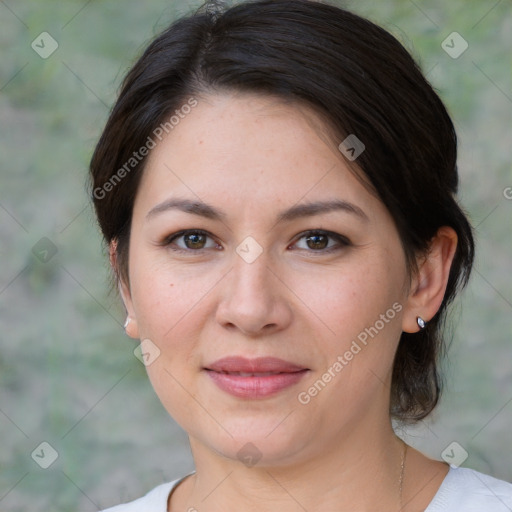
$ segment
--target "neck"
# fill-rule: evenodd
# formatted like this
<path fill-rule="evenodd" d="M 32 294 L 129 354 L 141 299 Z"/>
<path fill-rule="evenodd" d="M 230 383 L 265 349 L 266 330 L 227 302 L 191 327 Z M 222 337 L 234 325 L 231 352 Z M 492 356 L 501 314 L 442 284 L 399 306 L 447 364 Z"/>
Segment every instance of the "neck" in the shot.
<path fill-rule="evenodd" d="M 196 463 L 196 473 L 180 495 L 180 506 L 173 506 L 172 510 L 199 510 L 209 512 L 243 510 L 264 512 L 278 509 L 283 512 L 305 510 L 309 512 L 336 510 L 341 512 L 366 511 L 397 512 L 400 508 L 400 478 L 404 444 L 394 433 L 389 423 L 385 429 L 381 424 L 369 423 L 364 426 L 358 425 L 357 429 L 351 425 L 339 432 L 336 443 L 315 450 L 315 455 L 307 454 L 307 447 L 286 464 L 281 460 L 277 463 L 246 467 L 240 462 L 220 457 L 209 450 L 196 440 L 191 438 L 191 445 Z"/>

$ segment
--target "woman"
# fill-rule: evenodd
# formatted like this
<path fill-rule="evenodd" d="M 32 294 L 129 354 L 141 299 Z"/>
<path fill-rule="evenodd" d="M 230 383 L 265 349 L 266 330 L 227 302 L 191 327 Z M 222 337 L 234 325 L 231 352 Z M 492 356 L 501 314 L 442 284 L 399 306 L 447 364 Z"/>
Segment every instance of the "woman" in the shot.
<path fill-rule="evenodd" d="M 315 510 L 350 511 L 511 511 L 512 485 L 484 474 L 431 459 L 406 444 L 393 432 L 392 420 L 413 424 L 431 413 L 440 398 L 438 356 L 443 345 L 442 327 L 448 305 L 469 278 L 474 251 L 471 227 L 457 202 L 456 135 L 444 106 L 401 44 L 383 29 L 343 9 L 306 0 L 266 0 L 238 5 L 223 12 L 207 9 L 175 23 L 154 40 L 128 74 L 91 162 L 93 200 L 127 312 L 126 334 L 139 340 L 150 381 L 165 408 L 188 434 L 197 471 L 177 481 L 161 485 L 137 501 L 109 509 L 114 512 L 145 511 Z"/>

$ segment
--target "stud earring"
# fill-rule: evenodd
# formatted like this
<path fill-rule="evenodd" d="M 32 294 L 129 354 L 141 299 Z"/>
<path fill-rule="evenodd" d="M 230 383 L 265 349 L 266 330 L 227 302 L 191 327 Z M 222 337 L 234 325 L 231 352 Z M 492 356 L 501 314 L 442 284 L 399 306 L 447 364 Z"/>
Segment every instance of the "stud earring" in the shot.
<path fill-rule="evenodd" d="M 124 327 L 125 331 L 127 327 L 131 321 L 131 318 L 128 316 L 126 319 L 126 320 L 123 327 Z"/>
<path fill-rule="evenodd" d="M 417 323 L 420 329 L 421 330 L 425 329 L 426 325 L 426 321 L 422 319 L 422 318 L 418 316 L 416 320 L 417 320 Z"/>

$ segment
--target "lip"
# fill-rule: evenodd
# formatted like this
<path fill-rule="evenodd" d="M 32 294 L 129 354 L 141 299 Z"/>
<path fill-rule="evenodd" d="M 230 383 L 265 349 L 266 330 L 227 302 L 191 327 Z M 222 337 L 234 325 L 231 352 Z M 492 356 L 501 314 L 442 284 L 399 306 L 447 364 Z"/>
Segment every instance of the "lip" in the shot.
<path fill-rule="evenodd" d="M 221 359 L 203 368 L 207 374 L 220 389 L 236 397 L 248 399 L 259 399 L 271 396 L 299 382 L 309 369 L 281 359 L 270 357 L 264 357 L 252 359 L 235 356 L 229 356 Z"/>

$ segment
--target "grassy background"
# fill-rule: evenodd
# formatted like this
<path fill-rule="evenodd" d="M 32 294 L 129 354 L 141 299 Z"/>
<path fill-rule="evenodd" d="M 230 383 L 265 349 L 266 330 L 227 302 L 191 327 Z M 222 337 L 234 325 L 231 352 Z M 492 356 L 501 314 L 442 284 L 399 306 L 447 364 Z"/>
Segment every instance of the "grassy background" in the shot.
<path fill-rule="evenodd" d="M 163 409 L 148 383 L 143 366 L 132 354 L 136 344 L 122 333 L 123 311 L 115 295 L 107 292 L 108 267 L 85 187 L 88 161 L 124 73 L 149 40 L 173 19 L 190 11 L 198 2 L 152 0 L 147 4 L 131 1 L 4 0 L 0 2 L 0 428 L 0 511 L 91 511 L 140 496 L 159 483 L 184 475 L 193 468 L 186 436 Z M 512 112 L 511 56 L 512 38 L 512 4 L 508 1 L 387 0 L 383 2 L 357 1 L 343 3 L 387 28 L 412 52 L 452 113 L 460 139 L 461 198 L 477 231 L 478 250 L 475 270 L 470 286 L 454 310 L 455 331 L 449 359 L 444 363 L 447 387 L 442 404 L 429 420 L 403 433 L 410 443 L 436 459 L 453 440 L 461 444 L 470 454 L 464 465 L 512 482 L 512 368 L 511 345 L 512 273 L 512 201 L 504 198 L 503 189 L 512 186 L 510 139 Z M 31 49 L 31 42 L 45 30 L 60 44 L 56 52 L 44 61 Z M 455 30 L 469 42 L 468 51 L 454 60 L 441 49 L 441 42 Z M 59 457 L 48 469 L 39 468 L 30 455 L 42 441 L 51 443 Z M 37 242 L 57 251 L 47 262 L 40 261 L 32 251 Z"/>

